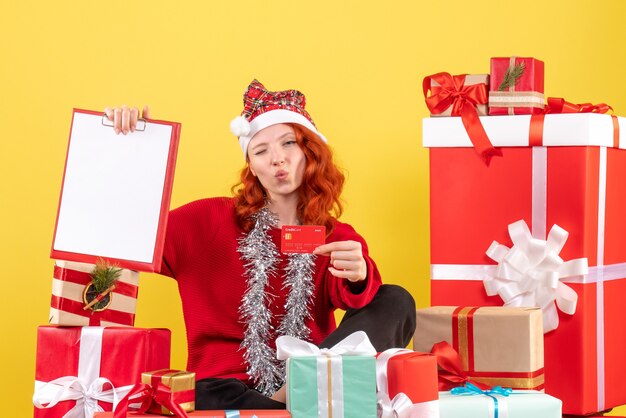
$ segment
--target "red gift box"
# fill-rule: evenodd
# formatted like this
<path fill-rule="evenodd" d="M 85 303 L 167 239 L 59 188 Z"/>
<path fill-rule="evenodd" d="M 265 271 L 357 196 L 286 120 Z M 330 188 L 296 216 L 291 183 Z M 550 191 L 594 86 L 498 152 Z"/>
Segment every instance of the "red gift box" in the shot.
<path fill-rule="evenodd" d="M 383 416 L 418 416 L 422 418 L 439 418 L 437 357 L 428 353 L 421 353 L 403 349 L 391 349 L 379 354 L 376 361 L 377 388 L 378 392 L 377 396 L 379 409 L 383 411 Z"/>
<path fill-rule="evenodd" d="M 251 410 L 229 411 L 232 414 L 227 416 L 225 410 L 204 410 L 200 411 L 196 411 L 188 413 L 188 417 L 219 418 L 252 418 L 256 416 L 258 418 L 291 418 L 291 414 L 285 410 Z M 101 412 L 95 414 L 93 418 L 113 418 L 113 412 Z M 145 414 L 136 414 L 131 412 L 127 415 L 132 418 L 136 417 L 139 418 L 155 418 L 155 415 Z"/>
<path fill-rule="evenodd" d="M 136 303 L 138 291 L 139 272 L 123 269 L 120 277 L 116 284 L 115 289 L 108 294 L 109 304 L 102 310 L 83 309 L 86 304 L 84 297 L 85 289 L 91 282 L 90 272 L 95 268 L 93 264 L 63 261 L 55 261 L 49 323 L 54 325 L 75 326 L 134 326 Z"/>
<path fill-rule="evenodd" d="M 461 123 L 450 118 L 424 121 L 424 142 L 430 146 L 431 246 L 431 292 L 433 305 L 503 305 L 500 297 L 486 295 L 482 280 L 492 278 L 497 271 L 496 264 L 484 253 L 494 240 L 511 246 L 506 226 L 520 219 L 530 225 L 534 237 L 544 239 L 549 228 L 556 223 L 570 234 L 559 255 L 564 260 L 587 258 L 590 274 L 566 279 L 567 285 L 576 292 L 578 299 L 575 315 L 558 314 L 559 325 L 556 330 L 545 335 L 545 392 L 563 400 L 563 412 L 580 416 L 626 403 L 626 357 L 622 354 L 626 341 L 626 329 L 621 322 L 623 300 L 626 295 L 626 216 L 622 213 L 626 202 L 626 151 L 610 146 L 625 146 L 625 119 L 593 114 L 572 114 L 568 115 L 546 115 L 540 144 L 561 146 L 528 147 L 529 137 L 537 126 L 532 127 L 529 116 L 486 117 L 481 119 L 495 146 L 511 146 L 503 149 L 503 158 L 494 160 L 489 168 L 475 158 Z"/>
<path fill-rule="evenodd" d="M 489 115 L 507 115 L 542 114 L 544 106 L 544 63 L 534 58 L 510 57 L 503 58 L 491 58 L 490 88 L 489 95 Z M 503 84 L 507 71 L 511 72 L 516 68 L 521 71 L 521 75 L 514 84 L 506 88 Z"/>
<path fill-rule="evenodd" d="M 170 354 L 170 331 L 165 329 L 148 329 L 117 327 L 68 327 L 42 326 L 38 329 L 34 403 L 46 409 L 35 408 L 34 418 L 61 417 L 74 408 L 77 415 L 71 416 L 91 417 L 95 411 L 112 410 L 113 391 L 119 401 L 133 385 L 139 382 L 143 371 L 169 368 Z M 59 395 L 63 395 L 57 402 L 51 401 Z"/>

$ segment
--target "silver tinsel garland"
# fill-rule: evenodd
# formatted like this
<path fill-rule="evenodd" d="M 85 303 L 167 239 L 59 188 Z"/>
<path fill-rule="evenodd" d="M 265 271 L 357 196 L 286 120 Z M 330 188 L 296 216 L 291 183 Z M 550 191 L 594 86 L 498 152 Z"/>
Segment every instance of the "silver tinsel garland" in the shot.
<path fill-rule="evenodd" d="M 312 274 L 315 266 L 315 255 L 311 254 L 296 254 L 289 254 L 288 264 L 286 267 L 286 276 L 283 288 L 289 289 L 289 293 L 285 305 L 285 315 L 282 320 L 278 329 L 278 334 L 292 336 L 300 339 L 307 340 L 311 331 L 305 324 L 305 320 L 311 318 L 310 309 L 312 302 L 314 286 Z"/>
<path fill-rule="evenodd" d="M 276 246 L 269 236 L 268 231 L 276 225 L 278 220 L 275 214 L 266 207 L 255 214 L 255 226 L 250 232 L 240 239 L 238 251 L 244 264 L 244 274 L 247 279 L 247 289 L 242 299 L 240 310 L 241 319 L 245 324 L 244 338 L 241 345 L 248 368 L 247 372 L 256 384 L 256 389 L 267 396 L 271 395 L 284 384 L 284 363 L 276 359 L 275 350 L 268 345 L 273 329 L 271 322 L 272 314 L 268 306 L 272 301 L 272 296 L 266 290 L 270 276 L 275 275 L 280 256 Z M 289 254 L 283 288 L 288 288 L 289 292 L 285 305 L 285 314 L 281 321 L 276 336 L 289 335 L 305 339 L 309 336 L 310 331 L 304 322 L 310 315 L 313 291 L 313 274 L 315 254 Z"/>

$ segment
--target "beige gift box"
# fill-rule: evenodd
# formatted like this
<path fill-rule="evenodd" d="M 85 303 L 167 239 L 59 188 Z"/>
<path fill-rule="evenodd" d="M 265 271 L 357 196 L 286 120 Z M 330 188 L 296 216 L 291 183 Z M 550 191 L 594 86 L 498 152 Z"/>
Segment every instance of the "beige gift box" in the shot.
<path fill-rule="evenodd" d="M 489 88 L 489 74 L 467 74 L 465 77 L 465 86 L 480 84 L 485 84 L 487 87 L 487 91 Z M 484 116 L 488 115 L 488 103 L 476 105 L 476 109 L 479 116 Z M 445 116 L 449 117 L 452 113 L 452 104 L 444 112 L 435 115 L 431 113 L 430 117 L 436 117 Z M 431 79 L 431 88 L 439 86 L 439 83 Z"/>
<path fill-rule="evenodd" d="M 435 343 L 446 341 L 459 353 L 463 369 L 472 380 L 492 386 L 498 385 L 509 388 L 543 390 L 544 386 L 544 358 L 542 310 L 538 308 L 472 307 L 437 306 L 417 310 L 417 323 L 414 338 L 414 351 L 430 352 Z"/>
<path fill-rule="evenodd" d="M 50 324 L 69 326 L 133 326 L 136 309 L 139 277 L 139 272 L 123 269 L 120 277 L 116 284 L 116 288 L 109 294 L 110 303 L 101 311 L 84 310 L 85 303 L 84 296 L 85 289 L 92 279 L 88 275 L 94 269 L 94 264 L 56 260 L 52 288 L 51 306 L 49 320 Z"/>

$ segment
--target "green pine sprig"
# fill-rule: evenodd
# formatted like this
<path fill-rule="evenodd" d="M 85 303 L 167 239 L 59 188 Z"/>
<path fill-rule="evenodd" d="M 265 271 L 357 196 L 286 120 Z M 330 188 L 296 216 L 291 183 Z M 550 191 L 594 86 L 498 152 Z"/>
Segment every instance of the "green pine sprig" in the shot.
<path fill-rule="evenodd" d="M 117 266 L 110 264 L 101 258 L 96 263 L 94 268 L 90 274 L 92 281 L 94 290 L 98 293 L 103 292 L 118 281 L 121 276 L 123 270 Z"/>
<path fill-rule="evenodd" d="M 523 74 L 525 70 L 525 63 L 521 62 L 520 64 L 509 67 L 505 73 L 503 80 L 498 88 L 498 91 L 504 91 L 508 89 L 513 86 L 515 86 L 518 80 Z"/>

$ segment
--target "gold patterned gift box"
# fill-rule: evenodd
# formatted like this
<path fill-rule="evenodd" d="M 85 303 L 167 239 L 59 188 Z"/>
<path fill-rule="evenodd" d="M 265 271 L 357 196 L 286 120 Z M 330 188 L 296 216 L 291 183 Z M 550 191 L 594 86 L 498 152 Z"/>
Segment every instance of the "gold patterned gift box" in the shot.
<path fill-rule="evenodd" d="M 436 306 L 417 310 L 417 325 L 414 337 L 414 351 L 430 352 L 435 344 L 444 341 L 450 344 L 459 354 L 463 370 L 473 381 L 492 386 L 501 386 L 516 389 L 526 389 L 543 390 L 544 386 L 543 320 L 540 308 L 477 307 Z"/>
<path fill-rule="evenodd" d="M 154 391 L 160 383 L 167 387 L 171 390 L 171 397 L 172 401 L 179 405 L 184 411 L 189 412 L 194 411 L 195 407 L 195 373 L 185 371 L 166 369 L 149 372 L 143 372 L 141 378 L 142 384 L 151 385 Z M 155 414 L 168 415 L 175 415 L 168 408 L 155 402 L 153 402 L 147 412 Z"/>

